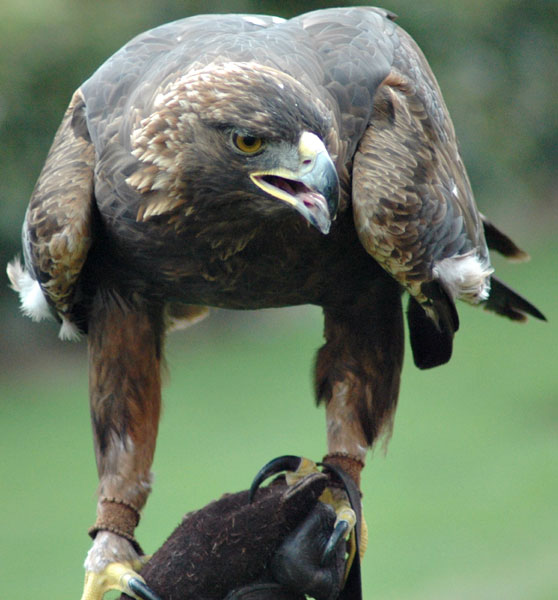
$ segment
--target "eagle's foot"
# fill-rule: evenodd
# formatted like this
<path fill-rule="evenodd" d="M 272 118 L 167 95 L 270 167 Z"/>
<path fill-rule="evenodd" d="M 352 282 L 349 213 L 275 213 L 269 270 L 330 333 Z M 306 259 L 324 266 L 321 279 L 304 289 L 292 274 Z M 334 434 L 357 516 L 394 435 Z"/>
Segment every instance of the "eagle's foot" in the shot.
<path fill-rule="evenodd" d="M 336 553 L 340 544 L 347 542 L 348 553 L 346 573 L 350 570 L 357 548 L 362 556 L 364 551 L 360 538 L 360 532 L 356 534 L 360 526 L 360 517 L 356 516 L 361 514 L 360 495 L 353 480 L 344 472 L 334 465 L 323 463 L 316 463 L 306 458 L 288 455 L 274 459 L 262 467 L 254 479 L 250 489 L 250 499 L 251 501 L 257 489 L 266 478 L 285 471 L 285 480 L 288 485 L 293 486 L 299 481 L 312 473 L 319 472 L 319 466 L 323 467 L 326 472 L 331 475 L 332 483 L 322 494 L 320 501 L 334 509 L 336 516 L 334 527 L 322 553 L 321 564 L 327 564 Z"/>
<path fill-rule="evenodd" d="M 138 573 L 149 557 L 140 556 L 129 541 L 114 533 L 106 531 L 98 531 L 93 546 L 89 552 L 85 564 L 86 572 L 83 592 L 81 600 L 101 600 L 106 592 L 113 590 L 124 592 L 129 596 L 138 600 L 161 600 L 149 587 Z"/>
<path fill-rule="evenodd" d="M 326 564 L 335 553 L 338 545 L 344 540 L 349 539 L 357 523 L 357 517 L 355 511 L 351 506 L 347 494 L 342 488 L 330 487 L 325 490 L 319 500 L 335 509 L 336 519 L 332 533 L 327 543 L 322 556 L 322 564 Z M 349 555 L 352 561 L 352 546 Z"/>

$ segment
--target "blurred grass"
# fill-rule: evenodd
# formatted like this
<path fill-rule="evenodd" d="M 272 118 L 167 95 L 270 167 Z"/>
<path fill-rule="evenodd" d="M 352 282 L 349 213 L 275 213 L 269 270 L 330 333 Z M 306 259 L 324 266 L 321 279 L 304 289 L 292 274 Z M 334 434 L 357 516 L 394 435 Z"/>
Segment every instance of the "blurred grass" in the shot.
<path fill-rule="evenodd" d="M 365 599 L 505 599 L 546 600 L 558 597 L 558 463 L 558 364 L 556 358 L 556 242 L 540 240 L 529 265 L 509 266 L 496 263 L 499 275 L 534 301 L 549 318 L 548 325 L 533 321 L 522 327 L 461 305 L 462 325 L 451 364 L 425 373 L 415 369 L 408 351 L 396 426 L 386 458 L 379 448 L 369 460 L 362 488 L 371 540 L 363 567 Z M 154 551 L 186 512 L 226 492 L 246 488 L 257 469 L 268 459 L 284 453 L 298 453 L 319 459 L 324 452 L 324 410 L 313 407 L 310 372 L 313 355 L 321 340 L 321 318 L 318 310 L 305 308 L 251 314 L 229 322 L 223 312 L 185 333 L 169 337 L 167 360 L 171 377 L 165 389 L 165 406 L 154 469 L 157 478 L 137 534 L 146 551 Z M 22 365 L 1 375 L 0 430 L 1 463 L 0 562 L 2 597 L 14 600 L 34 597 L 79 598 L 82 580 L 82 563 L 90 542 L 84 533 L 94 518 L 96 478 L 88 414 L 86 362 L 82 347 L 74 346 L 76 354 L 59 363 L 52 355 L 30 355 Z"/>

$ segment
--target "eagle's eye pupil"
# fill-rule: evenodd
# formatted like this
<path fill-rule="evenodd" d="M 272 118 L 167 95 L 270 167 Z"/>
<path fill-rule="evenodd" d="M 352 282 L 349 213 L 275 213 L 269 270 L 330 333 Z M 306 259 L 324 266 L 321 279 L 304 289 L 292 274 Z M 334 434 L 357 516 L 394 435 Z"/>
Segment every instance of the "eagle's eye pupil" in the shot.
<path fill-rule="evenodd" d="M 260 150 L 263 144 L 263 139 L 261 138 L 249 135 L 242 135 L 238 133 L 234 132 L 232 138 L 233 143 L 237 149 L 244 153 L 252 154 Z"/>

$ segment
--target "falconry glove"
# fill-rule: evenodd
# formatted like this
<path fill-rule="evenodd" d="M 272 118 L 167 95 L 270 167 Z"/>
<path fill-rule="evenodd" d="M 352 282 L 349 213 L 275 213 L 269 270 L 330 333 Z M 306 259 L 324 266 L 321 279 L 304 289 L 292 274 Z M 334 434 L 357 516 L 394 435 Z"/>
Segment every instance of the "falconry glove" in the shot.
<path fill-rule="evenodd" d="M 264 488 L 225 495 L 200 510 L 189 513 L 140 573 L 156 596 L 163 600 L 193 598 L 200 600 L 304 600 L 306 594 L 318 600 L 358 600 L 360 596 L 360 574 L 358 562 L 352 568 L 357 575 L 357 590 L 351 577 L 345 582 L 347 544 L 341 538 L 324 562 L 324 552 L 332 534 L 336 518 L 333 508 L 319 500 L 333 478 L 316 470 L 290 486 L 282 476 Z"/>

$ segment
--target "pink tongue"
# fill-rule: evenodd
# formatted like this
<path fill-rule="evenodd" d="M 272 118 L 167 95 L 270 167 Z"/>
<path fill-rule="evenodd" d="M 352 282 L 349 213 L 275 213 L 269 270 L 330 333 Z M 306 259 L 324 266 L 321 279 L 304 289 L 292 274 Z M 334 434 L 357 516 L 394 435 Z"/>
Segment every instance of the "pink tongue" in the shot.
<path fill-rule="evenodd" d="M 317 205 L 321 205 L 322 207 L 326 204 L 322 195 L 316 192 L 312 191 L 305 191 L 297 193 L 297 197 L 303 202 L 305 206 L 309 208 L 313 207 Z"/>

